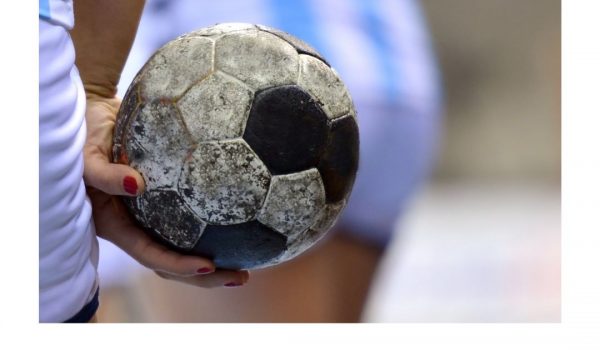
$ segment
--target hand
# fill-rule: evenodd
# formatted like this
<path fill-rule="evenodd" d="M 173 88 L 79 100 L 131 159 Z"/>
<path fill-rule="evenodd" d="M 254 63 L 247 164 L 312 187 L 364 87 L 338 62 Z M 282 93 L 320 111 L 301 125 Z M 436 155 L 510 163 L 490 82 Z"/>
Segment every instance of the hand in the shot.
<path fill-rule="evenodd" d="M 86 113 L 87 137 L 84 149 L 84 176 L 92 206 L 97 235 L 113 243 L 144 266 L 155 271 L 161 277 L 203 287 L 232 286 L 242 285 L 248 281 L 249 275 L 247 271 L 216 270 L 213 262 L 205 258 L 179 254 L 155 242 L 134 223 L 122 202 L 114 195 L 140 195 L 144 190 L 144 181 L 141 175 L 129 166 L 111 163 L 112 135 L 120 102 L 117 98 L 88 97 Z"/>

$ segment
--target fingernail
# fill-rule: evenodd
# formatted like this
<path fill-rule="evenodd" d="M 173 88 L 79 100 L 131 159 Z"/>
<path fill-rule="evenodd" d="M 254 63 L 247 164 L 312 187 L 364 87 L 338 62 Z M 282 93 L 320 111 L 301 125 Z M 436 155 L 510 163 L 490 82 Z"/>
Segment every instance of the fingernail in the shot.
<path fill-rule="evenodd" d="M 230 282 L 223 285 L 226 287 L 235 287 L 240 286 L 243 284 L 239 282 Z"/>
<path fill-rule="evenodd" d="M 131 176 L 126 176 L 123 181 L 123 186 L 126 192 L 130 194 L 135 195 L 137 192 L 138 186 L 135 178 Z"/>
<path fill-rule="evenodd" d="M 199 274 L 205 274 L 210 273 L 214 271 L 214 269 L 208 267 L 204 267 L 197 270 L 198 275 Z"/>

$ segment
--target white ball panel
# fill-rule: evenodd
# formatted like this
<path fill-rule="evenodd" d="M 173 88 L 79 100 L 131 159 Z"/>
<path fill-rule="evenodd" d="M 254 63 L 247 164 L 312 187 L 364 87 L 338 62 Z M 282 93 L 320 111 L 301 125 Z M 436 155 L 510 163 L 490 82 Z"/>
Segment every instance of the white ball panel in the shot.
<path fill-rule="evenodd" d="M 318 215 L 314 223 L 311 227 L 312 230 L 319 232 L 326 232 L 332 228 L 339 217 L 339 215 L 344 208 L 346 204 L 346 199 L 337 203 L 331 203 L 326 205 L 323 209 Z"/>
<path fill-rule="evenodd" d="M 316 214 L 322 209 L 325 204 L 325 194 L 323 182 L 318 171 L 314 168 L 305 171 L 296 173 L 276 176 L 272 178 L 271 183 L 267 197 L 257 217 L 260 222 L 289 237 L 292 237 L 301 233 L 314 223 Z"/>
<path fill-rule="evenodd" d="M 264 267 L 280 263 L 294 258 L 307 250 L 318 242 L 332 228 L 346 204 L 346 200 L 341 202 L 330 204 L 326 204 L 317 215 L 316 220 L 310 228 L 288 239 L 288 246 L 286 251 L 280 256 L 261 267 Z"/>
<path fill-rule="evenodd" d="M 147 151 L 142 159 L 132 159 L 129 165 L 141 173 L 145 183 L 146 190 L 153 190 L 159 188 L 175 187 L 178 180 L 183 159 L 179 159 L 179 166 L 177 166 L 171 161 L 166 162 L 158 156 L 155 155 Z M 135 143 L 130 143 L 129 147 L 134 146 L 135 148 Z"/>
<path fill-rule="evenodd" d="M 279 85 L 290 84 L 296 84 L 298 72 L 298 55 L 295 49 L 285 41 L 274 35 L 265 32 L 249 31 L 236 32 L 225 35 L 217 40 L 215 48 L 215 68 L 236 77 L 256 90 Z"/>
<path fill-rule="evenodd" d="M 345 86 L 335 71 L 320 60 L 312 56 L 301 54 L 303 55 L 299 55 L 300 67 L 300 72 L 298 80 L 298 85 L 312 94 L 315 98 L 321 102 L 323 109 L 331 120 L 349 113 L 355 115 L 353 105 L 349 94 Z"/>
<path fill-rule="evenodd" d="M 153 103 L 144 105 L 140 108 L 139 113 L 132 121 L 129 129 L 130 133 L 135 132 L 135 139 L 129 136 L 127 142 L 127 153 L 134 156 L 130 158 L 130 165 L 136 169 L 143 175 L 147 190 L 166 187 L 175 188 L 177 183 L 183 162 L 188 153 L 192 148 L 192 143 L 186 132 L 174 105 Z"/>
<path fill-rule="evenodd" d="M 264 164 L 251 150 L 244 140 L 238 139 L 226 141 L 216 141 L 201 143 L 193 153 L 190 160 L 185 163 L 179 182 L 179 189 L 188 205 L 197 213 L 200 218 L 211 224 L 237 224 L 252 220 L 265 198 L 268 188 L 270 174 Z"/>
<path fill-rule="evenodd" d="M 190 89 L 177 103 L 186 124 L 196 142 L 230 139 L 241 137 L 252 101 L 253 93 L 246 86 L 222 73 L 217 72 Z"/>
<path fill-rule="evenodd" d="M 145 73 L 142 79 L 140 79 L 140 91 L 142 98 L 146 100 L 161 99 L 168 99 L 172 100 L 176 99 L 196 82 L 204 78 L 213 71 L 213 47 L 214 43 L 212 39 L 204 37 L 188 37 L 173 41 L 162 48 L 150 59 L 145 67 Z"/>

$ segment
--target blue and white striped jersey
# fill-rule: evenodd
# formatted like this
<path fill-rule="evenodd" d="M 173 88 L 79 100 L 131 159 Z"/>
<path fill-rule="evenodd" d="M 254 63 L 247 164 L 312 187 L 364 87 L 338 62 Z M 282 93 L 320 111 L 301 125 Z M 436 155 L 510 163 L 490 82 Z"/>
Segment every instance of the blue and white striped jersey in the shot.
<path fill-rule="evenodd" d="M 39 17 L 52 23 L 60 25 L 68 29 L 72 29 L 74 24 L 73 0 L 39 0 Z"/>
<path fill-rule="evenodd" d="M 75 65 L 75 49 L 67 30 L 73 26 L 73 13 L 70 1 L 40 1 L 39 46 L 39 318 L 40 322 L 62 322 L 76 315 L 94 296 L 97 286 L 98 245 L 92 219 L 92 210 L 83 179 L 83 148 L 86 136 L 85 114 L 86 98 L 82 83 Z"/>

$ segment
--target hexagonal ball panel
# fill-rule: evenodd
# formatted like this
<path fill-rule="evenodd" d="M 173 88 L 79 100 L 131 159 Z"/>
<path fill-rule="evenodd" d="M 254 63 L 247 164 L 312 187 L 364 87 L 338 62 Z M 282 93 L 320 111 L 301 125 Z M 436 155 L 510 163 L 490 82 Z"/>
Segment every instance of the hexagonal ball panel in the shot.
<path fill-rule="evenodd" d="M 193 253 L 212 259 L 218 268 L 231 269 L 244 269 L 255 268 L 278 257 L 285 251 L 287 241 L 286 237 L 255 220 L 239 224 L 219 226 L 215 225 L 208 225 L 199 241 L 192 250 Z"/>
<path fill-rule="evenodd" d="M 216 224 L 220 225 L 241 223 L 253 219 L 264 200 L 269 186 L 270 175 L 266 167 L 242 139 L 237 140 L 208 142 L 200 144 L 185 164 L 179 182 L 179 189 L 185 196 L 185 200 L 196 213 L 204 220 L 211 224 Z"/>
<path fill-rule="evenodd" d="M 142 69 L 143 75 L 140 80 L 140 93 L 143 100 L 166 99 L 175 100 L 194 84 L 204 78 L 213 71 L 213 40 L 205 37 L 190 37 L 175 40 L 162 47 L 153 55 Z"/>
<path fill-rule="evenodd" d="M 245 125 L 253 96 L 253 92 L 240 82 L 218 72 L 189 89 L 177 103 L 183 118 L 192 136 L 196 142 L 231 139 L 241 136 Z"/>
<path fill-rule="evenodd" d="M 275 176 L 272 178 L 268 194 L 264 203 L 257 217 L 260 222 L 287 236 L 293 236 L 301 233 L 315 222 L 316 216 L 322 209 L 325 203 L 325 194 L 322 181 L 319 172 L 314 168 L 302 172 L 285 175 Z"/>
<path fill-rule="evenodd" d="M 177 183 L 184 160 L 192 148 L 192 143 L 188 136 L 177 110 L 173 104 L 156 101 L 141 106 L 127 129 L 125 137 L 125 147 L 130 165 L 143 175 L 147 190 L 159 188 L 176 188 Z"/>
<path fill-rule="evenodd" d="M 298 85 L 310 93 L 320 102 L 322 107 L 330 119 L 339 117 L 349 113 L 355 114 L 353 105 L 349 94 L 344 84 L 334 70 L 328 66 L 322 61 L 312 56 L 306 55 L 299 55 L 300 65 L 300 72 L 298 81 Z"/>
<path fill-rule="evenodd" d="M 294 85 L 270 88 L 256 93 L 245 129 L 244 138 L 260 158 L 265 162 L 272 174 L 276 175 L 302 171 L 316 166 L 326 144 L 328 130 L 327 117 L 314 99 L 305 91 Z"/>
<path fill-rule="evenodd" d="M 144 226 L 162 239 L 178 248 L 185 249 L 189 249 L 193 248 L 201 236 L 207 224 L 196 216 L 185 204 L 178 192 L 169 190 L 150 190 L 139 196 L 139 201 L 145 214 L 145 219 L 141 222 Z"/>
<path fill-rule="evenodd" d="M 295 49 L 284 40 L 268 33 L 253 30 L 251 31 L 243 31 L 227 34 L 217 40 L 215 45 L 215 69 L 222 71 L 241 80 L 252 88 L 257 90 L 272 86 L 296 83 L 298 72 L 298 55 Z"/>

